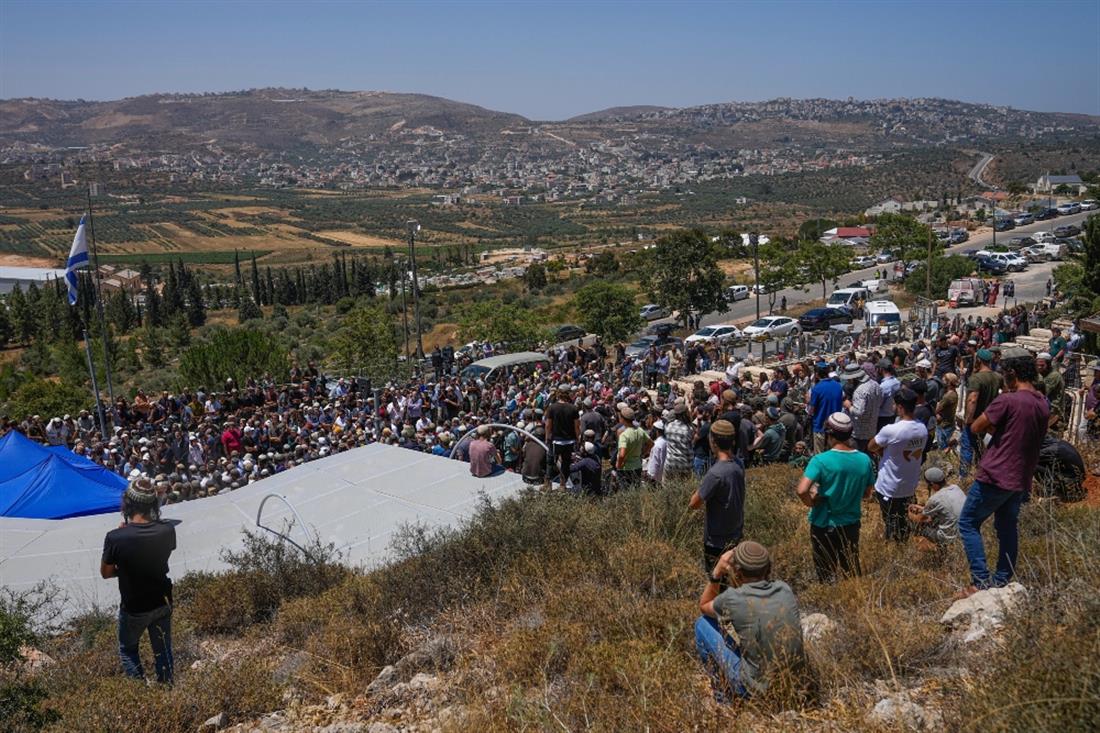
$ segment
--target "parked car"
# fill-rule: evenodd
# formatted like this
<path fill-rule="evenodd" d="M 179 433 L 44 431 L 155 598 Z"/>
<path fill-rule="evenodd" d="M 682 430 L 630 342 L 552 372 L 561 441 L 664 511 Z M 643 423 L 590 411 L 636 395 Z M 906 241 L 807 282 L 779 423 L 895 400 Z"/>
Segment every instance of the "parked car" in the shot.
<path fill-rule="evenodd" d="M 1006 275 L 1009 269 L 1006 261 L 989 256 L 978 256 L 976 259 L 976 268 L 978 272 L 987 273 L 997 276 Z"/>
<path fill-rule="evenodd" d="M 1030 224 L 1034 222 L 1034 218 L 1032 214 L 1027 212 L 1022 212 L 1015 215 L 1013 219 L 1014 224 L 1018 226 L 1022 226 Z"/>
<path fill-rule="evenodd" d="M 647 328 L 644 335 L 654 335 L 664 339 L 670 337 L 676 329 L 676 323 L 663 322 L 661 323 L 653 323 Z"/>
<path fill-rule="evenodd" d="M 793 318 L 784 316 L 768 316 L 760 319 L 745 328 L 743 333 L 748 338 L 780 337 L 790 335 L 799 335 L 801 331 L 798 321 Z"/>
<path fill-rule="evenodd" d="M 1057 208 L 1058 213 L 1062 215 L 1068 215 L 1078 213 L 1081 211 L 1081 205 L 1076 202 L 1067 202 L 1059 205 Z"/>
<path fill-rule="evenodd" d="M 575 341 L 583 338 L 587 335 L 585 330 L 577 326 L 570 324 L 565 324 L 555 329 L 552 334 L 552 339 L 554 343 L 560 343 L 568 341 Z"/>
<path fill-rule="evenodd" d="M 776 286 L 762 283 L 754 285 L 750 289 L 751 294 L 758 294 L 763 295 L 777 290 Z"/>
<path fill-rule="evenodd" d="M 1015 228 L 1015 224 L 1012 219 L 1006 218 L 998 218 L 994 224 L 995 231 L 1009 231 Z"/>
<path fill-rule="evenodd" d="M 862 255 L 854 258 L 851 262 L 853 269 L 861 269 L 873 266 L 878 263 L 876 257 L 869 255 Z"/>
<path fill-rule="evenodd" d="M 667 351 L 674 347 L 683 348 L 683 340 L 677 337 L 662 337 L 655 335 L 640 336 L 640 338 L 626 347 L 625 352 L 626 356 L 632 358 L 642 357 L 648 352 L 650 348 L 655 347 L 662 352 Z"/>
<path fill-rule="evenodd" d="M 1082 211 L 1096 210 L 1100 208 L 1100 204 L 1095 200 L 1091 199 L 1087 199 L 1080 202 L 1080 207 Z"/>
<path fill-rule="evenodd" d="M 1003 257 L 1007 257 L 1009 269 L 1013 271 L 1022 271 L 1026 269 L 1029 264 L 1026 258 L 1015 252 L 1004 253 Z"/>
<path fill-rule="evenodd" d="M 1055 235 L 1051 232 L 1045 231 L 1040 231 L 1042 232 L 1037 232 L 1032 235 L 1036 242 L 1039 243 L 1051 242 L 1056 239 Z"/>
<path fill-rule="evenodd" d="M 732 302 L 748 298 L 750 294 L 748 285 L 732 285 L 727 288 L 725 295 L 727 299 Z"/>
<path fill-rule="evenodd" d="M 876 263 L 881 264 L 886 264 L 895 261 L 897 258 L 893 252 L 889 251 L 884 251 L 879 253 L 875 259 Z"/>
<path fill-rule="evenodd" d="M 1036 212 L 1034 216 L 1036 220 L 1047 220 L 1055 218 L 1059 215 L 1057 209 L 1053 208 L 1041 208 Z"/>
<path fill-rule="evenodd" d="M 640 316 L 645 320 L 650 321 L 669 317 L 669 313 L 668 310 L 661 306 L 656 304 L 646 304 L 640 310 Z"/>
<path fill-rule="evenodd" d="M 742 338 L 743 334 L 736 326 L 728 324 L 721 324 L 719 325 L 707 326 L 700 329 L 693 334 L 689 335 L 684 341 L 688 344 L 695 342 L 713 340 L 723 345 Z"/>
<path fill-rule="evenodd" d="M 1080 233 L 1081 229 L 1075 225 L 1069 224 L 1067 225 L 1061 225 L 1054 228 L 1053 232 L 1056 237 L 1073 237 Z"/>
<path fill-rule="evenodd" d="M 1020 248 L 1032 245 L 1037 243 L 1037 240 L 1029 236 L 1017 236 L 1010 239 L 1007 246 L 1011 248 Z"/>
<path fill-rule="evenodd" d="M 969 234 L 967 230 L 962 228 L 954 228 L 950 230 L 949 241 L 952 244 L 957 244 L 965 242 L 969 240 Z"/>
<path fill-rule="evenodd" d="M 1025 258 L 1030 263 L 1038 263 L 1048 261 L 1052 258 L 1043 248 L 1041 243 L 1020 249 L 1019 254 Z"/>
<path fill-rule="evenodd" d="M 852 323 L 853 319 L 849 313 L 838 308 L 821 307 L 812 309 L 799 316 L 798 322 L 803 331 L 816 331 L 825 330 L 834 325 Z"/>
<path fill-rule="evenodd" d="M 1061 260 L 1071 252 L 1070 246 L 1066 243 L 1053 241 L 1031 246 L 1030 250 L 1035 251 L 1037 250 L 1042 252 L 1047 260 Z"/>

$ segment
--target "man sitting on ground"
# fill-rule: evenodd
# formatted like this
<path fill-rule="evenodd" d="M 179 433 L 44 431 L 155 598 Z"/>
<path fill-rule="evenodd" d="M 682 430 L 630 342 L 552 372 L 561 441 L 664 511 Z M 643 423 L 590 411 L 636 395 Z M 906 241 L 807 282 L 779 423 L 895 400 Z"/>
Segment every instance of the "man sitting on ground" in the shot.
<path fill-rule="evenodd" d="M 929 499 L 924 505 L 912 504 L 908 506 L 908 518 L 917 526 L 917 534 L 914 539 L 919 550 L 932 551 L 944 547 L 958 538 L 958 519 L 966 500 L 966 495 L 958 485 L 952 484 L 945 487 L 946 479 L 944 471 L 937 467 L 930 467 L 923 473 L 929 492 Z"/>
<path fill-rule="evenodd" d="M 730 694 L 745 697 L 767 690 L 770 673 L 789 664 L 800 668 L 805 660 L 798 603 L 790 587 L 784 582 L 770 580 L 771 558 L 767 548 L 753 541 L 745 541 L 723 554 L 718 561 L 698 602 L 702 615 L 695 623 L 696 650 L 711 676 L 713 689 L 719 701 L 726 701 Z M 724 583 L 729 588 L 719 592 Z"/>

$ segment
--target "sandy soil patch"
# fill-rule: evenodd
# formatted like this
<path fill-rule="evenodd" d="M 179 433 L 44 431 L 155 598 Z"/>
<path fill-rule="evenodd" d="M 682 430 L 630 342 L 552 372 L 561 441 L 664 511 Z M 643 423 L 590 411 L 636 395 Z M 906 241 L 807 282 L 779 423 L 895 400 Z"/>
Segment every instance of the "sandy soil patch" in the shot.
<path fill-rule="evenodd" d="M 368 247 L 377 247 L 379 248 L 387 246 L 399 248 L 405 245 L 403 242 L 355 232 L 336 230 L 326 230 L 315 233 L 319 236 L 355 246 Z"/>
<path fill-rule="evenodd" d="M 285 210 L 266 206 L 232 206 L 214 210 L 217 214 L 230 215 L 228 216 L 241 215 L 252 216 L 256 215 L 269 214 L 284 217 L 288 216 L 289 212 Z"/>
<path fill-rule="evenodd" d="M 0 255 L 0 266 L 27 267 L 59 267 L 59 262 L 51 258 L 27 256 L 16 254 L 5 253 Z"/>
<path fill-rule="evenodd" d="M 37 222 L 60 219 L 74 215 L 59 209 L 53 209 L 21 208 L 13 207 L 0 209 L 0 213 L 34 222 Z"/>

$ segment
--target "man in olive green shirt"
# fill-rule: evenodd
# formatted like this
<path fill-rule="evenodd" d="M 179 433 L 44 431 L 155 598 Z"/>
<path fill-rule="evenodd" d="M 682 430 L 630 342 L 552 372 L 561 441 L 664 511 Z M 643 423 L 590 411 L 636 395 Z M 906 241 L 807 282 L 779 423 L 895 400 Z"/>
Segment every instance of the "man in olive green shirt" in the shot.
<path fill-rule="evenodd" d="M 653 442 L 645 431 L 634 425 L 635 415 L 633 409 L 627 406 L 620 409 L 620 425 L 621 429 L 618 440 L 618 449 L 615 466 L 623 486 L 635 486 L 640 483 L 642 470 L 642 459 Z"/>
<path fill-rule="evenodd" d="M 1042 381 L 1043 391 L 1050 405 L 1049 427 L 1054 428 L 1060 425 L 1064 418 L 1063 409 L 1065 386 L 1062 375 L 1054 365 L 1053 358 L 1050 353 L 1045 352 L 1038 355 L 1036 363 L 1039 374 Z"/>
<path fill-rule="evenodd" d="M 961 434 L 959 478 L 963 479 L 968 476 L 970 468 L 976 456 L 980 458 L 982 443 L 980 439 L 972 433 L 970 427 L 1000 392 L 1003 382 L 1002 376 L 992 370 L 993 353 L 987 349 L 979 349 L 976 354 L 976 369 L 970 376 L 967 383 L 967 393 L 964 417 L 964 426 Z"/>

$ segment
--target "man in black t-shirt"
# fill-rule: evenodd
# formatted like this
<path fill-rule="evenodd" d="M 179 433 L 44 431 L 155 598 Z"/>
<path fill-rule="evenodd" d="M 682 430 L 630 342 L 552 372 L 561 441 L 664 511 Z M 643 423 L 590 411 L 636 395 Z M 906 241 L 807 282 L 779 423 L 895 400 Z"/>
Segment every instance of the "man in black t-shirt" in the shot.
<path fill-rule="evenodd" d="M 148 628 L 158 682 L 171 684 L 173 677 L 173 660 L 171 636 L 172 584 L 168 576 L 168 559 L 176 544 L 175 528 L 170 524 L 160 521 L 158 497 L 152 480 L 142 477 L 131 482 L 123 497 L 124 522 L 106 535 L 101 564 L 101 576 L 106 579 L 117 577 L 121 599 L 119 611 L 119 654 L 124 671 L 129 677 L 144 678 L 138 647 L 141 637 Z"/>
<path fill-rule="evenodd" d="M 959 349 L 955 346 L 950 344 L 946 333 L 940 333 L 937 340 L 937 344 L 934 352 L 935 362 L 935 375 L 940 378 L 949 373 L 958 373 Z"/>
<path fill-rule="evenodd" d="M 556 400 L 547 410 L 544 425 L 552 453 L 552 460 L 559 467 L 560 487 L 565 491 L 570 473 L 573 451 L 581 431 L 578 410 L 571 400 L 571 393 L 568 385 L 561 385 L 557 392 Z"/>

